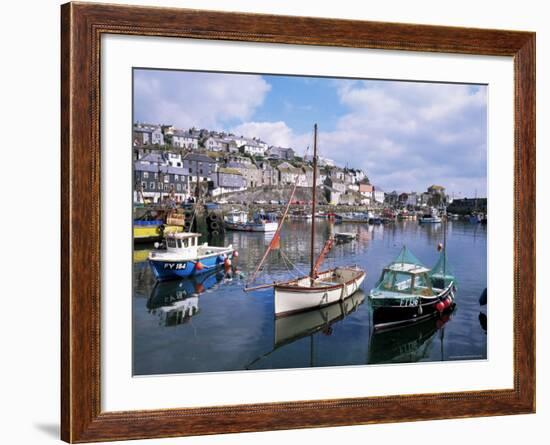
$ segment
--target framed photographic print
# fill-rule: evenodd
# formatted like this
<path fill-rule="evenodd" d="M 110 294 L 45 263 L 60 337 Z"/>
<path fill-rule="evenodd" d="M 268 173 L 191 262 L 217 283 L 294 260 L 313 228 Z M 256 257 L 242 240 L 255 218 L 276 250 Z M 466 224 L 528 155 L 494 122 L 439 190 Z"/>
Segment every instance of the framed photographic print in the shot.
<path fill-rule="evenodd" d="M 534 33 L 161 8 L 69 3 L 62 8 L 62 438 L 69 443 L 527 413 L 535 410 L 535 37 Z"/>

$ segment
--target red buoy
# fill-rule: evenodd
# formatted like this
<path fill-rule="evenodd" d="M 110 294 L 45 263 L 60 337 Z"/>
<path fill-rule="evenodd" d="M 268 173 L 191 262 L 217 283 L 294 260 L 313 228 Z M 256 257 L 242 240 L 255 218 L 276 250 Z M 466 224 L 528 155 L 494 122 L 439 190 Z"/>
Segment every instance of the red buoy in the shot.
<path fill-rule="evenodd" d="M 451 305 L 451 301 L 450 298 L 446 298 L 443 300 L 444 306 L 445 309 L 449 307 Z"/>
<path fill-rule="evenodd" d="M 235 250 L 233 253 L 234 258 L 235 257 L 238 257 L 239 255 L 238 251 Z"/>
<path fill-rule="evenodd" d="M 436 303 L 435 308 L 437 311 L 441 313 L 445 308 L 445 306 L 443 302 L 442 301 L 438 301 L 440 302 Z"/>
<path fill-rule="evenodd" d="M 204 265 L 199 261 L 198 260 L 195 264 L 195 269 L 198 271 L 200 271 L 204 269 Z"/>

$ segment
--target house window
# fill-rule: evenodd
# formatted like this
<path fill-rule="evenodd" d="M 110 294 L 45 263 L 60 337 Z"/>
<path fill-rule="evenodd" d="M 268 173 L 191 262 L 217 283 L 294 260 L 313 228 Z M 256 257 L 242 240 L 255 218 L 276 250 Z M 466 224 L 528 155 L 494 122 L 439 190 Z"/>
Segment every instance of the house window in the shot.
<path fill-rule="evenodd" d="M 158 173 L 154 173 L 154 179 L 158 179 Z"/>
<path fill-rule="evenodd" d="M 178 192 L 181 191 L 181 184 L 177 183 L 179 184 L 176 184 L 176 187 Z"/>
<path fill-rule="evenodd" d="M 170 190 L 169 189 L 169 184 L 165 184 L 164 189 L 166 191 Z"/>
<path fill-rule="evenodd" d="M 146 190 L 147 188 L 147 183 L 145 182 L 141 182 L 141 184 L 142 190 Z"/>
<path fill-rule="evenodd" d="M 143 172 L 143 177 L 144 179 L 148 179 L 148 172 Z"/>
<path fill-rule="evenodd" d="M 158 189 L 161 190 L 162 190 L 162 183 L 160 182 L 158 182 Z"/>
<path fill-rule="evenodd" d="M 150 182 L 149 187 L 151 190 L 154 190 L 155 186 L 155 183 L 154 182 Z"/>
<path fill-rule="evenodd" d="M 193 173 L 193 169 L 191 168 L 189 168 L 189 172 L 190 174 Z"/>
<path fill-rule="evenodd" d="M 179 180 L 179 176 L 178 175 L 174 175 L 174 180 L 177 181 Z"/>
<path fill-rule="evenodd" d="M 200 169 L 199 171 L 199 175 L 200 173 L 202 176 L 203 172 L 203 169 Z"/>

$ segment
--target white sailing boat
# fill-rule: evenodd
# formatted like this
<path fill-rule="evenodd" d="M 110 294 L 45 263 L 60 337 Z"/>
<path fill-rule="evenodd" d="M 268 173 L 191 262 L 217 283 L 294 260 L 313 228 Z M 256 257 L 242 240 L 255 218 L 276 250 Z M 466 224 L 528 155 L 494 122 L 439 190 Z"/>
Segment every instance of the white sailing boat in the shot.
<path fill-rule="evenodd" d="M 247 286 L 246 290 L 251 290 L 270 287 L 274 287 L 275 316 L 279 317 L 292 314 L 314 308 L 323 307 L 350 297 L 359 289 L 365 278 L 366 272 L 356 266 L 342 266 L 323 271 L 318 271 L 325 256 L 335 243 L 333 237 L 327 240 L 317 260 L 315 260 L 315 224 L 311 224 L 311 251 L 310 256 L 311 266 L 309 275 L 288 281 L 252 287 Z M 252 277 L 251 282 L 255 278 L 272 248 L 279 243 L 280 232 L 296 190 L 296 183 L 274 237 Z M 311 214 L 316 215 L 317 150 L 317 124 L 314 124 L 314 143 L 313 166 L 312 205 Z"/>

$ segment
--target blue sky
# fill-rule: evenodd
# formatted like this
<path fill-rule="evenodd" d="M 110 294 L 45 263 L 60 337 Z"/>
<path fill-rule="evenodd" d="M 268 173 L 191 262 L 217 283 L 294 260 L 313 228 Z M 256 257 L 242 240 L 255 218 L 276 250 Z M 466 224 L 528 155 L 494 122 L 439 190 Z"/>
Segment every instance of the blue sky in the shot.
<path fill-rule="evenodd" d="M 386 191 L 423 191 L 434 182 L 443 186 L 456 197 L 486 195 L 486 135 L 487 109 L 486 86 L 419 82 L 339 79 L 308 77 L 145 70 L 134 70 L 134 120 L 156 123 L 169 123 L 180 128 L 195 127 L 229 131 L 252 137 L 260 137 L 272 145 L 292 146 L 299 155 L 311 144 L 313 123 L 318 122 L 320 155 L 334 159 L 339 165 L 363 168 L 373 183 Z"/>

